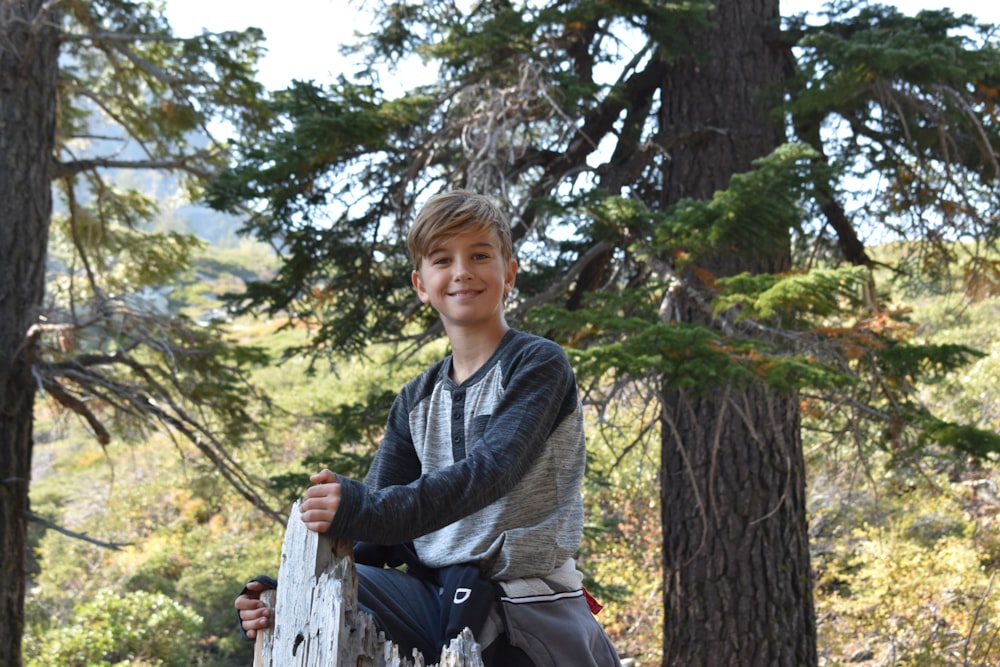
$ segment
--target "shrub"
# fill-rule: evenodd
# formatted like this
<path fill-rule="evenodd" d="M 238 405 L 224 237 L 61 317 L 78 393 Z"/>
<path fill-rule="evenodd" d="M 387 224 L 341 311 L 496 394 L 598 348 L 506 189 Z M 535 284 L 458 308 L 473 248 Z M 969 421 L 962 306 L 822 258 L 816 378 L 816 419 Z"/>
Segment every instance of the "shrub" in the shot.
<path fill-rule="evenodd" d="M 879 526 L 869 524 L 854 530 L 851 539 L 837 541 L 833 549 L 815 559 L 819 571 L 817 597 L 820 643 L 832 664 L 839 664 L 832 656 L 844 656 L 848 662 L 919 667 L 1000 664 L 1000 600 L 992 576 L 983 565 L 988 556 L 969 535 L 977 528 L 956 506 L 949 515 L 942 495 L 935 498 L 913 498 L 913 503 Z"/>
<path fill-rule="evenodd" d="M 157 667 L 188 667 L 202 663 L 204 657 L 198 645 L 203 619 L 192 610 L 161 594 L 139 591 L 121 595 L 105 588 L 92 600 L 76 606 L 74 622 L 47 630 L 27 646 L 28 667 L 56 665 L 64 667 L 130 666 Z"/>

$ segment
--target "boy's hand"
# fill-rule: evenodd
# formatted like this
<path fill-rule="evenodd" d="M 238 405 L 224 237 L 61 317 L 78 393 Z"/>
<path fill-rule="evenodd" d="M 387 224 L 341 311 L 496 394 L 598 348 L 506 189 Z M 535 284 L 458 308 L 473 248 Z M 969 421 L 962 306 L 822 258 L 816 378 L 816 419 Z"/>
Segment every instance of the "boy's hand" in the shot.
<path fill-rule="evenodd" d="M 248 639 L 254 639 L 259 631 L 269 627 L 271 611 L 260 598 L 260 593 L 268 587 L 264 583 L 257 581 L 251 581 L 245 585 L 249 592 L 242 594 L 236 598 L 235 606 L 239 611 L 239 616 L 244 633 Z"/>
<path fill-rule="evenodd" d="M 341 488 L 337 476 L 327 468 L 309 477 L 310 481 L 315 485 L 306 490 L 303 501 L 300 506 L 300 514 L 308 529 L 324 534 L 329 528 L 339 506 L 341 495 Z"/>

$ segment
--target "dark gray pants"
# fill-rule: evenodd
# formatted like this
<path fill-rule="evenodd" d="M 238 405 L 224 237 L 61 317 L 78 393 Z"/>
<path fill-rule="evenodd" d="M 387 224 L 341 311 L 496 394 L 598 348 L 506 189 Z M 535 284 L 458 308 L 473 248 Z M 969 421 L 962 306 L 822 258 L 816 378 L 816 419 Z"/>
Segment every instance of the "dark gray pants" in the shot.
<path fill-rule="evenodd" d="M 442 648 L 467 626 L 476 634 L 482 627 L 496 602 L 496 590 L 492 583 L 479 577 L 477 569 L 470 566 L 457 566 L 434 571 L 434 578 L 413 575 L 398 569 L 383 568 L 359 563 L 357 567 L 359 607 L 374 617 L 378 626 L 388 638 L 400 646 L 402 656 L 410 657 L 413 648 L 418 649 L 429 664 L 438 662 Z M 482 651 L 485 667 L 532 667 L 531 663 L 521 651 L 507 644 L 507 634 L 501 634 L 499 639 Z"/>

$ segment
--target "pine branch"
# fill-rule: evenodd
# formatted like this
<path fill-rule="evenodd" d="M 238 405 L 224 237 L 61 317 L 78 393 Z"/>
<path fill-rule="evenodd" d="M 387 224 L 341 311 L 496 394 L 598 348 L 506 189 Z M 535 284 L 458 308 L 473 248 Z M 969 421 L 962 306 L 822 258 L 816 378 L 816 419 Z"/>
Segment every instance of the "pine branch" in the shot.
<path fill-rule="evenodd" d="M 63 41 L 72 42 L 90 41 L 95 42 L 162 42 L 179 44 L 209 37 L 226 37 L 237 33 L 239 31 L 205 32 L 193 37 L 181 37 L 165 34 L 146 34 L 126 33 L 107 31 L 97 31 L 84 33 L 67 33 L 62 37 Z"/>
<path fill-rule="evenodd" d="M 145 154 L 152 160 L 155 153 L 147 147 L 146 142 L 138 136 L 136 129 L 128 120 L 124 118 L 114 109 L 110 107 L 102 96 L 96 94 L 91 90 L 85 87 L 76 86 L 73 82 L 67 81 L 66 86 L 76 93 L 92 102 L 116 124 L 125 131 L 130 138 L 135 141 Z M 65 144 L 61 147 L 66 150 Z M 71 175 L 77 172 L 69 172 Z M 57 164 L 56 168 L 58 171 L 59 167 Z"/>
<path fill-rule="evenodd" d="M 57 163 L 54 169 L 54 178 L 60 178 L 95 169 L 152 169 L 184 171 L 202 178 L 208 178 L 211 174 L 206 170 L 195 167 L 191 163 L 205 154 L 196 154 L 196 155 L 180 157 L 174 159 L 152 160 L 118 160 L 110 158 L 98 158 L 61 162 Z"/>

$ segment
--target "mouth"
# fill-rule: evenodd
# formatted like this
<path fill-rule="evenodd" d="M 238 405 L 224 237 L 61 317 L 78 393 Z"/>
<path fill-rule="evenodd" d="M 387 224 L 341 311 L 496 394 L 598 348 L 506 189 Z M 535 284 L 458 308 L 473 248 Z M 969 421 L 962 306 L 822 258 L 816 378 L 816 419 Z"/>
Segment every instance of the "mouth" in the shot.
<path fill-rule="evenodd" d="M 471 298 L 480 294 L 481 290 L 466 289 L 448 293 L 449 297 L 461 299 Z"/>

